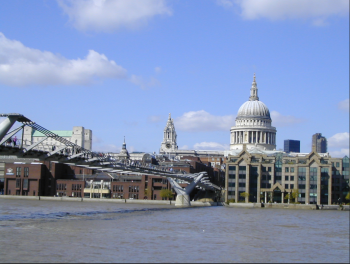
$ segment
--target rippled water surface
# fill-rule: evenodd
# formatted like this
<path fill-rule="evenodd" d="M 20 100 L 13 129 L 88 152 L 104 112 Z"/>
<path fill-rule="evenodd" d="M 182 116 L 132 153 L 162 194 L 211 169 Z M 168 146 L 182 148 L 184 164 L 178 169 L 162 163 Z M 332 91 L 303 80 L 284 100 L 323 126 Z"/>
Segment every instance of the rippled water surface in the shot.
<path fill-rule="evenodd" d="M 217 207 L 189 208 L 181 209 L 170 206 L 140 205 L 87 202 L 35 201 L 0 199 L 0 262 L 349 262 L 349 212 L 339 211 L 264 209 L 248 209 Z"/>

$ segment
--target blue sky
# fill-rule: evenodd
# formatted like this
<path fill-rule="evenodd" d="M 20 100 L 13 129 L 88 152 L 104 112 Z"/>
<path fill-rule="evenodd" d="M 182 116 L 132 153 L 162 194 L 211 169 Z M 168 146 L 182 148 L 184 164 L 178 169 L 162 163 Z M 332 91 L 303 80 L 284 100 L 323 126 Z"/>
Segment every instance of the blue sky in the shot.
<path fill-rule="evenodd" d="M 0 1 L 0 88 L 2 96 L 1 113 L 21 113 L 47 129 L 58 130 L 71 130 L 73 126 L 82 126 L 93 130 L 93 150 L 119 152 L 125 135 L 129 151 L 158 152 L 167 118 L 170 112 L 174 120 L 180 149 L 214 149 L 221 150 L 229 148 L 229 132 L 239 108 L 248 99 L 254 72 L 258 84 L 260 100 L 267 105 L 271 113 L 272 123 L 277 129 L 277 149 L 283 149 L 283 140 L 288 139 L 301 140 L 301 152 L 311 151 L 311 135 L 318 132 L 327 137 L 329 151 L 333 156 L 349 156 L 349 0 L 341 0 L 204 0 L 200 1 L 172 0 L 119 0 L 31 1 Z"/>

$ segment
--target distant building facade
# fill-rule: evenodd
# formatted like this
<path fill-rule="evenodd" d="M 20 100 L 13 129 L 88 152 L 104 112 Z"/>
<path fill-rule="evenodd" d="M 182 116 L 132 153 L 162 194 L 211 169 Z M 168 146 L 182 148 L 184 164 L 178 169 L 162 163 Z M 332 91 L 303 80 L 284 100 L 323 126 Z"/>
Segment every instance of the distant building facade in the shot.
<path fill-rule="evenodd" d="M 321 153 L 326 153 L 327 151 L 327 139 L 324 137 L 323 137 L 321 133 L 315 133 L 312 137 L 312 144 L 313 148 L 315 145 L 316 149 L 316 152 Z"/>
<path fill-rule="evenodd" d="M 289 153 L 291 152 L 300 153 L 300 142 L 299 140 L 295 140 L 287 139 L 289 140 L 284 140 L 284 152 Z"/>
<path fill-rule="evenodd" d="M 84 148 L 88 150 L 92 150 L 92 130 L 79 126 L 74 126 L 72 130 L 65 131 L 57 130 L 50 131 L 65 139 Z M 39 142 L 47 136 L 38 131 L 34 130 L 31 127 L 25 126 L 24 131 L 23 138 L 23 142 L 24 146 L 29 146 L 32 144 Z M 63 146 L 63 143 L 57 141 L 52 138 L 48 138 L 37 146 L 37 148 L 42 150 L 51 151 L 53 146 L 58 147 Z"/>

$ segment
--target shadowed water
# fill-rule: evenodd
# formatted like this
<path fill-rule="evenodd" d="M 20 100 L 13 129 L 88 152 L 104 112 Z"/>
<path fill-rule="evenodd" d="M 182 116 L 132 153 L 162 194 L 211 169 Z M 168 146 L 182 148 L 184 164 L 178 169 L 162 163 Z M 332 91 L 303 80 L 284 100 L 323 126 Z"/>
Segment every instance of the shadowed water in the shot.
<path fill-rule="evenodd" d="M 265 209 L 248 209 L 217 207 L 207 207 L 179 209 L 172 206 L 142 205 L 84 202 L 36 201 L 0 199 L 0 262 L 319 262 L 349 262 L 349 212 L 339 211 Z"/>

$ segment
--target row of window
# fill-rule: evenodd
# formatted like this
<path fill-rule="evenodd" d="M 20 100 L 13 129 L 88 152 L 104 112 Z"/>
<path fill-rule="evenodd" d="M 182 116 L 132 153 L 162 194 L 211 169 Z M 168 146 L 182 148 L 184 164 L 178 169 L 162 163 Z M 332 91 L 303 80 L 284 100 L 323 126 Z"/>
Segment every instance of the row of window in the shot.
<path fill-rule="evenodd" d="M 16 177 L 21 177 L 21 169 L 23 168 L 19 167 L 16 167 Z M 29 167 L 24 167 L 24 177 L 28 177 L 29 175 Z"/>
<path fill-rule="evenodd" d="M 56 189 L 59 190 L 67 190 L 67 184 L 57 184 Z"/>
<path fill-rule="evenodd" d="M 134 193 L 132 192 L 138 193 L 139 191 L 139 186 L 129 186 L 129 193 Z"/>
<path fill-rule="evenodd" d="M 82 184 L 72 184 L 72 190 L 81 190 L 82 188 Z"/>
<path fill-rule="evenodd" d="M 113 185 L 113 192 L 123 192 L 124 190 L 124 186 L 122 185 Z"/>

